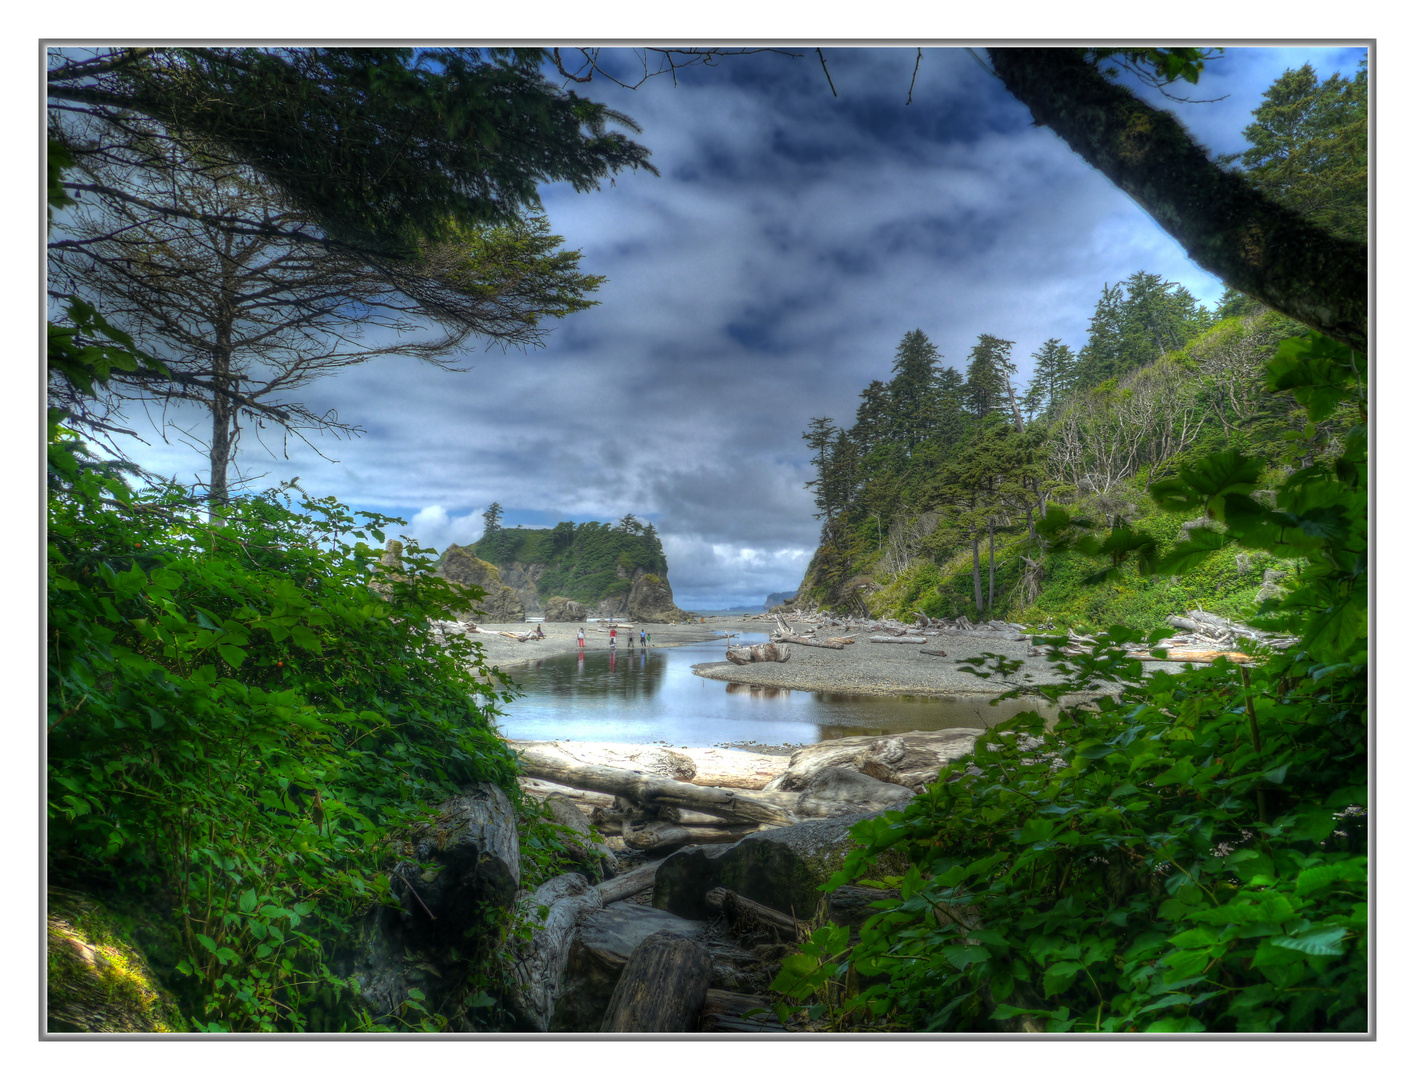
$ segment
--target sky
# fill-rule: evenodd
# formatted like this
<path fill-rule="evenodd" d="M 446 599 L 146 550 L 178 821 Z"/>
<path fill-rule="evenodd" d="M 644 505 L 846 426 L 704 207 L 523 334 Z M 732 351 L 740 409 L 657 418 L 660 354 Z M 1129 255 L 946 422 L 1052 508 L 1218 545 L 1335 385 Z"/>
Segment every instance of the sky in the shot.
<path fill-rule="evenodd" d="M 546 528 L 560 521 L 616 521 L 627 513 L 654 523 L 663 541 L 676 601 L 687 610 L 761 606 L 768 594 L 797 588 L 818 538 L 803 431 L 814 416 L 848 425 L 870 379 L 888 379 L 895 349 L 906 332 L 920 328 L 960 372 L 979 334 L 1011 339 L 1024 386 L 1035 351 L 1052 336 L 1078 350 L 1102 287 L 1143 269 L 1184 285 L 1204 303 L 1215 303 L 1223 289 L 1137 206 L 1030 116 L 966 48 L 925 48 L 909 103 L 914 48 L 825 48 L 834 95 L 813 49 L 731 58 L 627 91 L 599 79 L 579 91 L 633 117 L 661 175 L 628 173 L 588 194 L 553 184 L 540 193 L 554 232 L 583 253 L 582 270 L 607 276 L 597 307 L 555 323 L 544 348 L 526 352 L 473 348 L 461 374 L 398 358 L 384 358 L 306 387 L 302 400 L 365 429 L 360 439 L 315 439 L 326 460 L 294 441 L 272 454 L 247 435 L 237 461 L 259 489 L 296 476 L 305 491 L 408 520 L 406 534 L 436 549 L 477 540 L 488 504 L 501 503 L 504 524 Z M 1219 101 L 1187 104 L 1161 100 L 1213 154 L 1237 152 L 1264 91 L 1284 70 L 1310 61 L 1320 75 L 1353 74 L 1365 49 L 1232 47 L 1209 64 L 1191 96 Z M 155 436 L 130 451 L 144 467 L 192 484 L 205 466 L 199 449 Z M 605 65 L 633 65 L 632 53 L 604 51 Z"/>

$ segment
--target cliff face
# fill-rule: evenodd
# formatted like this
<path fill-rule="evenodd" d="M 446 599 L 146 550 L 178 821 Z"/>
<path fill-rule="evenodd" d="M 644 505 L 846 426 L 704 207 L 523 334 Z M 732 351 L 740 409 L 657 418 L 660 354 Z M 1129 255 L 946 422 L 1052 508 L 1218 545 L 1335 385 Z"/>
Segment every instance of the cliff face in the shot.
<path fill-rule="evenodd" d="M 628 581 L 630 586 L 621 593 L 603 599 L 595 610 L 596 615 L 607 618 L 618 617 L 640 622 L 669 623 L 681 621 L 687 615 L 674 604 L 671 586 L 667 579 L 638 569 Z"/>
<path fill-rule="evenodd" d="M 505 584 L 495 566 L 479 558 L 468 548 L 451 545 L 438 560 L 437 568 L 440 576 L 457 585 L 478 587 L 486 591 L 486 596 L 480 601 L 468 598 L 466 609 L 458 612 L 459 616 L 466 618 L 481 618 L 488 622 L 517 622 L 525 620 L 526 606 L 517 590 Z"/>

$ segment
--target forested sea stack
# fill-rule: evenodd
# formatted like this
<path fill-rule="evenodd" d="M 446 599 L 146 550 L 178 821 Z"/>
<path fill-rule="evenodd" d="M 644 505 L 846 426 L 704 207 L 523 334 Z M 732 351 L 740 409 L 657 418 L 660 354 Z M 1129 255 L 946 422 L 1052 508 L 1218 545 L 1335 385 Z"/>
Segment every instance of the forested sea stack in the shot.
<path fill-rule="evenodd" d="M 669 623 L 681 621 L 687 615 L 674 604 L 667 563 L 655 526 L 627 514 L 615 524 L 562 522 L 549 529 L 506 528 L 500 523 L 501 505 L 495 504 L 483 515 L 486 526 L 482 539 L 468 546 L 451 545 L 438 560 L 438 572 L 450 581 L 481 586 L 489 594 L 481 604 L 489 621 L 517 621 L 527 615 L 539 615 L 550 621 L 578 621 L 586 617 L 622 617 L 646 622 Z"/>

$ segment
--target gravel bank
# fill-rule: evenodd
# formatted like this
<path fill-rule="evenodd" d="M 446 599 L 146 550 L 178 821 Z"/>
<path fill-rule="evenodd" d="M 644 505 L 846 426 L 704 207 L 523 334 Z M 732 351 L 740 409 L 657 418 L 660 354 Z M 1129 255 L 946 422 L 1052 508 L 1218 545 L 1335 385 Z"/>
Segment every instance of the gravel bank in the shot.
<path fill-rule="evenodd" d="M 501 631 L 519 633 L 534 629 L 534 623 L 478 623 L 480 629 L 490 632 L 471 634 L 470 639 L 483 647 L 488 663 L 498 668 L 505 669 L 559 655 L 574 654 L 578 651 L 576 636 L 582 625 L 571 623 L 541 623 L 546 640 L 521 642 L 500 635 Z M 635 624 L 632 631 L 634 652 L 638 650 L 638 633 L 641 628 L 652 638 L 651 648 L 657 649 L 704 641 L 721 636 L 722 628 L 704 624 Z M 585 651 L 609 651 L 609 634 L 598 632 L 599 623 L 587 623 L 582 626 L 586 633 Z M 620 630 L 618 649 L 622 654 L 629 649 L 629 630 Z"/>
<path fill-rule="evenodd" d="M 1028 657 L 1030 641 L 1012 641 L 1000 636 L 935 633 L 927 645 L 872 643 L 866 633 L 855 633 L 856 643 L 839 650 L 792 645 L 790 659 L 784 663 L 765 662 L 738 666 L 727 661 L 694 665 L 693 671 L 702 677 L 760 687 L 879 696 L 914 696 L 997 695 L 1019 684 L 1055 682 L 1054 666 L 1042 657 Z M 1005 683 L 996 677 L 986 680 L 959 669 L 959 661 L 986 653 L 1000 654 L 1024 664 L 1013 677 L 1015 683 Z M 768 633 L 773 625 L 764 620 L 709 619 L 705 625 L 711 629 Z M 1184 665 L 1149 663 L 1145 669 L 1180 671 Z M 944 658 L 921 654 L 920 648 L 943 649 L 948 655 Z"/>

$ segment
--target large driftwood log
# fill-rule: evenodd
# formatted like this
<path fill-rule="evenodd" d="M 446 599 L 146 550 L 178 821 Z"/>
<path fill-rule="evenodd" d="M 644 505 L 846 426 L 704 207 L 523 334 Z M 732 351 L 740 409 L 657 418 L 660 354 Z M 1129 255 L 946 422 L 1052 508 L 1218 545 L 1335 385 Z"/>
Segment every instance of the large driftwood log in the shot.
<path fill-rule="evenodd" d="M 984 728 L 958 728 L 934 732 L 908 732 L 886 737 L 852 736 L 801 748 L 792 755 L 788 768 L 767 785 L 767 791 L 804 791 L 822 769 L 839 768 L 853 770 L 886 782 L 917 790 L 935 780 L 944 766 L 971 752 L 977 737 L 983 733 Z"/>
<path fill-rule="evenodd" d="M 687 1032 L 695 1030 L 705 999 L 712 971 L 711 956 L 703 946 L 672 931 L 658 931 L 647 938 L 633 951 L 616 987 L 601 1027 L 601 1032 Z"/>
<path fill-rule="evenodd" d="M 784 771 L 788 762 L 788 758 L 739 750 L 716 748 L 678 749 L 673 752 L 690 759 L 696 768 L 696 775 L 686 778 L 699 785 L 760 790 L 774 777 Z"/>
<path fill-rule="evenodd" d="M 923 644 L 928 643 L 928 638 L 922 636 L 908 635 L 897 635 L 878 634 L 870 636 L 869 640 L 873 643 Z"/>
<path fill-rule="evenodd" d="M 722 910 L 735 934 L 758 931 L 764 928 L 770 929 L 789 940 L 803 940 L 810 935 L 809 925 L 801 922 L 791 915 L 752 900 L 724 887 L 717 887 L 708 891 L 704 898 L 710 908 Z"/>
<path fill-rule="evenodd" d="M 726 658 L 735 664 L 741 665 L 757 662 L 786 662 L 790 657 L 790 646 L 771 643 L 761 643 L 748 646 L 740 646 L 729 648 L 726 653 Z"/>
<path fill-rule="evenodd" d="M 785 1033 L 785 1029 L 773 1013 L 767 999 L 726 990 L 708 989 L 700 1017 L 699 1032 L 726 1032 L 737 1033 L 772 1032 Z"/>
<path fill-rule="evenodd" d="M 720 828 L 688 827 L 662 820 L 652 820 L 639 825 L 626 821 L 621 834 L 630 849 L 652 853 L 664 854 L 690 844 L 709 844 L 734 842 L 758 830 L 755 824 L 731 828 L 724 822 Z"/>
<path fill-rule="evenodd" d="M 548 797 L 544 804 L 561 835 L 561 840 L 574 864 L 594 882 L 617 873 L 618 859 L 602 842 L 593 839 L 591 821 L 569 798 L 559 794 Z"/>
<path fill-rule="evenodd" d="M 570 764 L 606 766 L 662 776 L 675 780 L 688 781 L 695 779 L 697 768 L 692 758 L 684 753 L 664 747 L 650 745 L 569 741 L 558 740 L 550 742 L 507 739 L 506 744 L 515 751 L 532 750 L 544 756 L 555 756 Z"/>
<path fill-rule="evenodd" d="M 657 871 L 663 860 L 643 864 L 630 872 L 600 883 L 596 888 L 600 894 L 603 905 L 607 906 L 612 903 L 633 897 L 652 889 Z"/>
<path fill-rule="evenodd" d="M 605 766 L 580 765 L 567 762 L 563 756 L 549 754 L 527 747 L 519 751 L 524 773 L 565 785 L 619 795 L 644 805 L 659 804 L 697 810 L 718 816 L 727 821 L 749 821 L 763 824 L 782 825 L 794 823 L 796 817 L 780 805 L 781 800 L 770 800 L 727 788 L 706 787 Z"/>
<path fill-rule="evenodd" d="M 774 637 L 774 641 L 813 647 L 817 647 L 837 650 L 844 649 L 845 639 L 831 638 L 823 641 L 798 635 L 779 635 Z"/>
<path fill-rule="evenodd" d="M 531 940 L 514 939 L 512 944 L 513 966 L 508 1003 L 527 1029 L 538 1032 L 546 1032 L 560 990 L 575 929 L 584 918 L 603 906 L 603 895 L 578 873 L 570 873 L 550 880 L 518 904 L 518 918 L 532 929 Z M 549 909 L 543 921 L 538 916 L 542 907 Z"/>

